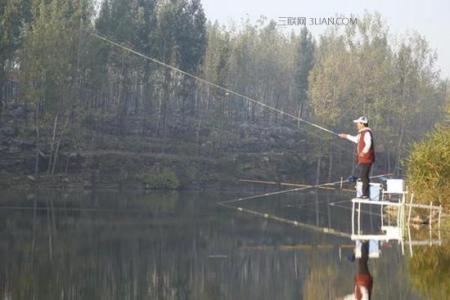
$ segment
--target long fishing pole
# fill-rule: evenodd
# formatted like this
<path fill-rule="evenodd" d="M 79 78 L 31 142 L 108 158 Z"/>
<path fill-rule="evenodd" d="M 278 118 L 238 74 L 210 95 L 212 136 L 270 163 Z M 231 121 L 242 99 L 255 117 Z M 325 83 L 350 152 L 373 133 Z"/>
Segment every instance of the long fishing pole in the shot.
<path fill-rule="evenodd" d="M 191 78 L 208 85 L 216 88 L 230 94 L 237 96 L 271 111 L 287 116 L 297 121 L 302 122 L 318 129 L 326 132 L 331 134 L 335 136 L 339 136 L 337 133 L 324 127 L 289 113 L 268 105 L 262 102 L 255 99 L 232 90 L 223 86 L 207 80 L 169 64 L 163 62 L 157 59 L 144 54 L 137 51 L 131 48 L 114 41 L 102 35 L 97 32 L 88 31 L 88 33 L 97 38 L 105 42 L 129 52 L 157 64 L 170 69 Z"/>
<path fill-rule="evenodd" d="M 237 198 L 235 199 L 218 202 L 218 204 L 223 203 L 231 203 L 260 198 L 276 195 L 287 193 L 291 192 L 302 191 L 310 189 L 323 187 L 336 185 L 341 183 L 342 182 L 340 179 L 339 181 L 324 183 L 316 185 L 314 185 L 302 186 L 297 188 L 266 193 L 254 195 L 246 197 Z M 386 173 L 388 174 L 383 174 L 369 177 L 372 178 L 370 179 L 391 175 L 391 173 Z"/>
<path fill-rule="evenodd" d="M 314 185 L 310 185 L 298 183 L 281 182 L 273 181 L 256 180 L 250 179 L 240 179 L 239 182 L 244 182 L 248 183 L 261 184 L 274 185 L 283 186 L 302 187 L 311 187 Z M 335 188 L 323 186 L 316 186 L 316 188 L 323 189 L 331 190 Z M 354 192 L 354 189 L 349 189 L 342 188 L 339 190 L 343 191 L 348 192 Z"/>

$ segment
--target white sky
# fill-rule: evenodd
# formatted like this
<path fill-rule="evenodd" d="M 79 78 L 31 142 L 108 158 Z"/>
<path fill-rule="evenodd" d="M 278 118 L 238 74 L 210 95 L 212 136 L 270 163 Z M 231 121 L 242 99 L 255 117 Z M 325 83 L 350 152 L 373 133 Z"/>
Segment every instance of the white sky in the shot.
<path fill-rule="evenodd" d="M 437 66 L 441 71 L 441 78 L 450 78 L 450 0 L 330 0 L 279 0 L 275 1 L 263 0 L 201 0 L 207 17 L 211 21 L 217 20 L 222 24 L 226 25 L 232 22 L 238 23 L 242 20 L 248 18 L 253 21 L 257 20 L 261 15 L 279 22 L 279 17 L 314 17 L 318 18 L 331 17 L 337 15 L 362 17 L 366 10 L 370 13 L 379 12 L 387 24 L 393 37 L 400 37 L 415 31 L 424 36 L 429 43 L 431 49 L 436 50 L 438 57 Z M 316 37 L 326 29 L 326 25 L 307 26 Z M 297 26 L 288 26 L 289 30 L 301 28 Z"/>

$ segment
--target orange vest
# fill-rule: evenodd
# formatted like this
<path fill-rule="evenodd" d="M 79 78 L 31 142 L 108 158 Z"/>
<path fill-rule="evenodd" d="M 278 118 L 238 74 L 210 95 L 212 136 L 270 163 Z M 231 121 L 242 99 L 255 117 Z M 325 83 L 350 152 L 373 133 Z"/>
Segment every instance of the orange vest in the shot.
<path fill-rule="evenodd" d="M 372 132 L 370 128 L 364 128 L 364 129 L 360 131 L 360 134 L 357 146 L 357 162 L 360 164 L 370 164 L 374 162 L 375 160 L 374 142 Z M 370 135 L 372 141 L 371 146 L 368 152 L 367 153 L 362 153 L 363 150 L 365 146 L 364 138 L 366 134 Z M 362 156 L 360 156 L 361 152 Z"/>

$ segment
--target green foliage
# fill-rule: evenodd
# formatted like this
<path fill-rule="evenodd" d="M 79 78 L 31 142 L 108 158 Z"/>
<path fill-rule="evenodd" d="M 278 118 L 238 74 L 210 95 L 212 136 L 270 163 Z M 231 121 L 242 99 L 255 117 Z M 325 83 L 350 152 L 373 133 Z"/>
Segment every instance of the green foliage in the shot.
<path fill-rule="evenodd" d="M 17 53 L 22 43 L 22 32 L 24 24 L 29 23 L 30 13 L 30 4 L 31 0 L 2 0 L 0 3 L 0 117 L 1 117 L 3 106 L 3 88 L 10 74 L 15 73 L 17 66 Z"/>
<path fill-rule="evenodd" d="M 7 1 L 1 1 L 0 6 L 0 22 L 2 30 L 0 32 L 0 63 L 3 64 L 5 59 L 10 59 L 12 64 L 14 60 L 14 51 L 18 49 L 21 45 L 22 40 L 21 37 L 21 30 L 23 29 L 23 25 L 30 21 L 30 12 L 31 0 L 9 0 Z"/>
<path fill-rule="evenodd" d="M 446 127 L 440 127 L 426 137 L 423 141 L 419 142 L 414 145 L 407 161 L 407 178 L 410 189 L 416 194 L 417 201 L 427 203 L 431 201 L 440 203 L 445 206 L 450 206 L 450 128 Z"/>
<path fill-rule="evenodd" d="M 177 21 L 182 22 L 184 25 L 176 31 L 178 58 L 179 56 L 179 64 L 183 70 L 190 72 L 197 73 L 203 59 L 206 50 L 207 36 L 205 22 L 206 24 L 206 19 L 200 0 L 191 0 L 193 1 L 186 2 L 180 17 L 182 19 Z"/>
<path fill-rule="evenodd" d="M 314 61 L 315 43 L 310 32 L 309 32 L 305 26 L 300 33 L 300 40 L 298 49 L 299 51 L 297 61 L 298 64 L 296 74 L 296 85 L 298 90 L 299 98 L 299 103 L 304 103 L 308 101 L 309 84 L 308 79 L 310 72 L 314 65 Z"/>
<path fill-rule="evenodd" d="M 435 57 L 424 38 L 416 34 L 405 38 L 398 47 L 389 42 L 388 28 L 378 14 L 367 14 L 359 20 L 357 27 L 349 27 L 344 31 L 336 26 L 321 37 L 315 56 L 316 61 L 309 77 L 310 101 L 314 118 L 317 122 L 333 128 L 339 128 L 354 131 L 352 120 L 357 116 L 368 115 L 370 126 L 376 134 L 377 152 L 389 152 L 387 166 L 395 165 L 395 170 L 398 174 L 400 167 L 399 163 L 408 151 L 411 143 L 419 139 L 441 119 L 446 93 L 435 67 Z"/>
<path fill-rule="evenodd" d="M 372 122 L 379 117 L 378 107 L 392 110 L 392 103 L 382 103 L 392 95 L 392 70 L 391 61 L 392 51 L 387 41 L 387 28 L 382 26 L 380 16 L 366 15 L 358 24 L 357 28 L 351 27 L 344 33 L 335 28 L 321 37 L 316 56 L 316 62 L 310 78 L 311 100 L 313 112 L 318 121 L 329 126 L 349 127 L 353 118 L 357 115 L 367 114 Z"/>
<path fill-rule="evenodd" d="M 54 0 L 50 1 L 37 1 L 33 3 L 33 20 L 25 31 L 25 39 L 20 64 L 21 77 L 24 83 L 24 97 L 29 103 L 40 104 L 43 114 L 59 112 L 67 108 L 70 97 L 71 88 L 75 82 L 74 77 L 76 73 L 78 53 L 79 33 L 83 20 L 83 16 L 87 14 L 85 1 L 80 1 L 79 6 L 74 7 L 69 0 Z"/>
<path fill-rule="evenodd" d="M 277 107 L 295 113 L 298 109 L 299 96 L 295 85 L 295 78 L 298 61 L 299 51 L 298 45 L 299 41 L 298 36 L 285 36 L 279 32 L 275 22 L 261 18 L 255 25 L 247 20 L 237 28 L 226 28 L 216 23 L 208 25 L 208 45 L 203 66 L 203 76 L 214 82 L 243 94 L 260 100 L 268 105 Z M 221 129 L 234 122 L 256 122 L 263 119 L 267 124 L 275 121 L 280 117 L 256 105 L 248 103 L 241 98 L 206 86 L 204 90 L 207 95 L 203 100 L 203 106 L 214 113 L 209 114 L 212 123 Z"/>
<path fill-rule="evenodd" d="M 3 67 L 7 59 L 10 59 L 14 51 L 16 50 L 20 43 L 20 33 L 22 18 L 22 5 L 24 1 L 18 0 L 11 0 L 7 1 L 2 1 L 0 4 L 0 22 L 1 26 L 0 37 L 0 66 Z M 2 67 L 0 71 L 4 71 Z"/>
<path fill-rule="evenodd" d="M 88 34 L 93 28 L 107 38 L 206 79 L 293 115 L 300 115 L 332 129 L 350 129 L 352 118 L 366 113 L 376 134 L 377 151 L 383 147 L 397 162 L 408 148 L 409 144 L 431 128 L 440 117 L 447 87 L 439 78 L 432 53 L 423 37 L 415 35 L 394 46 L 390 43 L 387 28 L 379 15 L 365 15 L 356 27 L 333 28 L 316 40 L 305 28 L 298 34 L 286 35 L 277 28 L 276 22 L 261 18 L 255 25 L 246 20 L 238 26 L 224 27 L 217 24 L 206 24 L 206 19 L 200 0 L 174 0 L 168 1 L 146 0 L 102 0 L 97 18 L 92 0 L 11 0 L 0 4 L 0 19 L 5 30 L 0 33 L 0 62 L 12 61 L 19 70 L 21 98 L 35 108 L 34 128 L 38 137 L 37 147 L 54 149 L 63 136 L 73 144 L 81 126 L 86 134 L 92 134 L 88 147 L 93 151 L 113 148 L 127 152 L 142 152 L 171 154 L 220 156 L 228 151 L 240 151 L 235 146 L 243 141 L 244 125 L 255 124 L 293 126 L 291 119 L 205 84 L 198 85 L 195 81 L 100 40 Z M 333 136 L 299 122 L 298 129 L 304 131 L 308 142 L 302 154 L 303 160 L 316 161 L 319 157 L 331 161 L 335 151 Z M 151 135 L 162 140 L 149 146 L 148 142 L 125 140 L 129 132 L 136 140 Z M 180 143 L 175 146 L 164 141 L 171 134 L 185 138 L 191 145 Z M 120 136 L 120 141 L 112 143 L 107 135 Z M 186 171 L 186 178 L 195 177 Z"/>
<path fill-rule="evenodd" d="M 159 172 L 144 173 L 139 176 L 140 180 L 144 183 L 145 187 L 149 189 L 166 189 L 170 190 L 177 189 L 180 185 L 180 183 L 177 176 L 174 172 L 166 168 Z"/>

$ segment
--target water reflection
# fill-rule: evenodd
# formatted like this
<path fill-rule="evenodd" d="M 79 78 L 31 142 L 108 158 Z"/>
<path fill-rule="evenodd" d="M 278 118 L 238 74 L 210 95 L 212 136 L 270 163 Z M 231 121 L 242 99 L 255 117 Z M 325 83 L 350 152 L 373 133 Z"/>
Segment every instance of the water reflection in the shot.
<path fill-rule="evenodd" d="M 408 273 L 413 286 L 427 299 L 450 299 L 450 253 L 449 234 L 448 230 L 443 232 L 444 239 L 443 244 L 439 247 L 434 247 L 426 246 L 415 249 L 414 256 L 408 260 Z M 427 231 L 422 231 L 422 235 L 428 235 Z"/>
<path fill-rule="evenodd" d="M 353 255 L 357 257 L 357 271 L 355 277 L 354 292 L 341 299 L 348 300 L 367 300 L 371 299 L 372 294 L 373 282 L 373 278 L 369 270 L 368 262 L 369 258 L 369 241 L 365 241 L 358 244 L 355 248 L 356 252 L 360 252 Z"/>
<path fill-rule="evenodd" d="M 354 271 L 351 263 L 341 258 L 352 251 L 348 239 L 329 235 L 235 212 L 217 206 L 215 202 L 235 197 L 233 193 L 208 192 L 160 193 L 140 194 L 133 192 L 119 193 L 106 191 L 91 193 L 80 191 L 40 191 L 33 194 L 3 192 L 0 199 L 0 283 L 1 295 L 8 299 L 334 299 L 353 290 L 350 278 Z M 347 209 L 339 208 L 328 210 L 329 203 L 337 198 L 327 191 L 265 200 L 246 204 L 250 206 L 257 205 L 265 210 L 313 224 L 325 225 L 344 230 L 349 228 L 349 223 L 342 220 L 350 215 Z M 385 250 L 383 258 L 371 261 L 371 270 L 376 283 L 374 297 L 378 299 L 421 299 L 412 289 L 407 271 L 408 266 L 396 247 Z"/>

